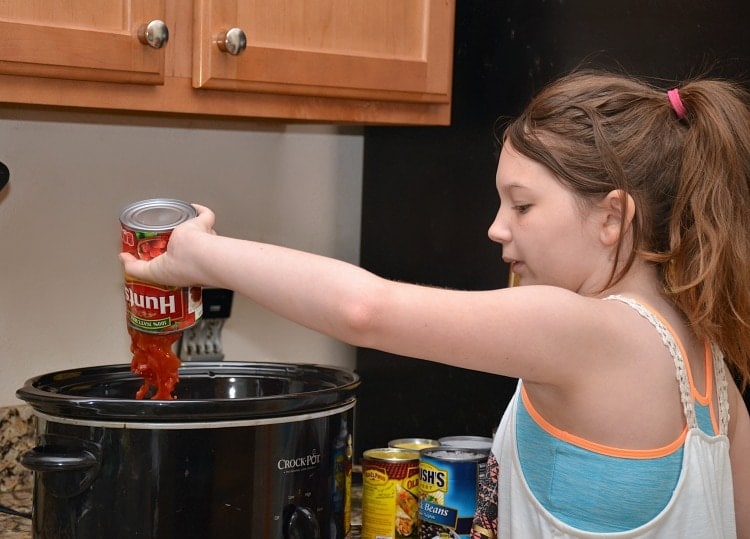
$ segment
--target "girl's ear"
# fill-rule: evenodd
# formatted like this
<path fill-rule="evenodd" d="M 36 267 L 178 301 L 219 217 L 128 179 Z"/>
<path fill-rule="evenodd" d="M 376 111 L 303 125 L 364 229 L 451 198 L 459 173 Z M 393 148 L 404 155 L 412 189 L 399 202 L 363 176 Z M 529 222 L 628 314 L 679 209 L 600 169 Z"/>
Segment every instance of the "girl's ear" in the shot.
<path fill-rule="evenodd" d="M 630 229 L 635 213 L 635 206 L 633 198 L 629 193 L 619 189 L 610 191 L 605 197 L 600 204 L 600 208 L 603 216 L 601 223 L 600 236 L 601 241 L 608 246 L 612 246 L 616 245 L 620 238 L 621 234 L 625 234 Z"/>

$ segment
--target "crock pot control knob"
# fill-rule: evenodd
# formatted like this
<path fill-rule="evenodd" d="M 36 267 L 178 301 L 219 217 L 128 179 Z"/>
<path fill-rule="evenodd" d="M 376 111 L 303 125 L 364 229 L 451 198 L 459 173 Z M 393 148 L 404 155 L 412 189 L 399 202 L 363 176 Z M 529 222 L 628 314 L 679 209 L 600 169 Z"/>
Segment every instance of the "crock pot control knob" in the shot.
<path fill-rule="evenodd" d="M 246 35 L 242 29 L 234 27 L 224 32 L 217 36 L 215 42 L 220 50 L 234 56 L 238 55 L 246 49 L 247 43 Z"/>
<path fill-rule="evenodd" d="M 289 515 L 284 527 L 284 539 L 321 539 L 320 528 L 316 518 L 312 511 L 306 507 L 296 506 L 289 506 L 286 512 Z"/>
<path fill-rule="evenodd" d="M 162 48 L 168 41 L 169 37 L 168 26 L 162 20 L 154 20 L 145 25 L 140 26 L 137 32 L 137 35 L 140 42 L 153 48 L 158 49 Z"/>

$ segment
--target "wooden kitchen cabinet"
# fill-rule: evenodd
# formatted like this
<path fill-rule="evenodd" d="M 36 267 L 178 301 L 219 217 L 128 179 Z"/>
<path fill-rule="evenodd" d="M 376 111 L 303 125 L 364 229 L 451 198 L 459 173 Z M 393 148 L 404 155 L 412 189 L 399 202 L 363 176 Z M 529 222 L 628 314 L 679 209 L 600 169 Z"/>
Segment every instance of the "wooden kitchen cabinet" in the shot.
<path fill-rule="evenodd" d="M 193 0 L 0 0 L 0 103 L 152 113 L 200 115 L 367 124 L 448 125 L 450 117 L 455 0 Z M 153 48 L 138 38 L 139 29 L 153 20 L 163 20 L 169 30 L 169 40 L 162 48 Z M 236 56 L 220 49 L 223 34 L 229 30 L 246 38 L 246 49 Z"/>
<path fill-rule="evenodd" d="M 0 74 L 94 81 L 115 81 L 127 83 L 162 84 L 164 80 L 164 50 L 150 47 L 140 42 L 136 36 L 140 27 L 153 20 L 163 20 L 165 16 L 165 0 L 86 0 L 64 1 L 36 0 L 0 0 Z"/>

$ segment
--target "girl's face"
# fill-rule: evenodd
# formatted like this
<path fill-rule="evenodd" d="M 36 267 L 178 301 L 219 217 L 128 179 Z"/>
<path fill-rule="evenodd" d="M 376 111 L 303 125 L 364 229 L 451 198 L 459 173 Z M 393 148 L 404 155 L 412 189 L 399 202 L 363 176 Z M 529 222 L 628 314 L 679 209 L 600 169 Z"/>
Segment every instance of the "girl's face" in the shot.
<path fill-rule="evenodd" d="M 506 142 L 501 153 L 496 178 L 496 184 L 501 202 L 499 211 L 488 232 L 490 239 L 502 245 L 503 259 L 520 278 L 522 286 L 533 284 L 558 286 L 580 293 L 592 292 L 600 281 L 602 269 L 609 270 L 607 251 L 599 240 L 595 211 L 586 211 L 574 194 L 562 185 L 548 168 L 518 153 Z"/>

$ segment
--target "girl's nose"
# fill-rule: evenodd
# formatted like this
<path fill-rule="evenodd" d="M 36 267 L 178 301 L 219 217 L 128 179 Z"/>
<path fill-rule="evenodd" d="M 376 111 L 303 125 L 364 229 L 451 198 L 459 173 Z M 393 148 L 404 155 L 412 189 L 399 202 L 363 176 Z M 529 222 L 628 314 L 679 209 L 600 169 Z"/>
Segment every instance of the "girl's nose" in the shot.
<path fill-rule="evenodd" d="M 493 242 L 500 243 L 506 243 L 510 241 L 511 237 L 510 230 L 501 217 L 501 211 L 498 211 L 497 215 L 488 230 L 488 236 Z"/>

